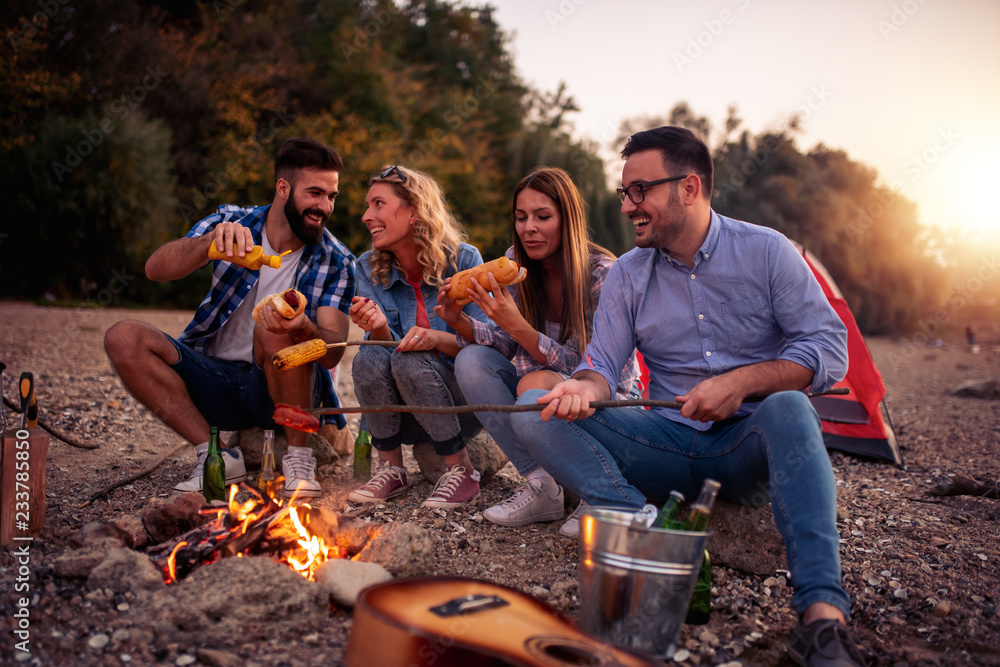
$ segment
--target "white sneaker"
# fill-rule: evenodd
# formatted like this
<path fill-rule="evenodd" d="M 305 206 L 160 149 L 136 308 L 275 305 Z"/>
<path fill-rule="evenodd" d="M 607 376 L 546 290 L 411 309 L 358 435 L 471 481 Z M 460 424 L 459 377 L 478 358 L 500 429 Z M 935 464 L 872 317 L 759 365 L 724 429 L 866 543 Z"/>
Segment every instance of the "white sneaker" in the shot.
<path fill-rule="evenodd" d="M 559 533 L 564 536 L 576 539 L 579 535 L 580 525 L 580 518 L 584 510 L 590 506 L 586 502 L 581 500 L 580 504 L 575 509 L 559 529 Z"/>
<path fill-rule="evenodd" d="M 283 494 L 285 498 L 301 497 L 318 497 L 321 493 L 322 489 L 315 476 L 316 460 L 310 447 L 288 447 L 287 452 L 282 459 L 282 473 L 285 478 Z"/>
<path fill-rule="evenodd" d="M 241 450 L 237 448 L 222 448 L 222 457 L 226 467 L 226 486 L 245 480 L 246 470 Z M 175 485 L 173 489 L 177 491 L 190 492 L 202 492 L 203 470 L 208 451 L 208 444 L 204 443 L 195 448 L 197 455 L 196 463 L 190 478 Z"/>
<path fill-rule="evenodd" d="M 556 484 L 557 494 L 554 498 L 545 494 L 543 480 L 528 478 L 526 482 L 515 490 L 514 494 L 500 503 L 489 508 L 483 512 L 483 516 L 492 523 L 503 526 L 518 527 L 537 522 L 553 521 L 562 518 L 564 514 L 564 496 L 562 487 Z"/>

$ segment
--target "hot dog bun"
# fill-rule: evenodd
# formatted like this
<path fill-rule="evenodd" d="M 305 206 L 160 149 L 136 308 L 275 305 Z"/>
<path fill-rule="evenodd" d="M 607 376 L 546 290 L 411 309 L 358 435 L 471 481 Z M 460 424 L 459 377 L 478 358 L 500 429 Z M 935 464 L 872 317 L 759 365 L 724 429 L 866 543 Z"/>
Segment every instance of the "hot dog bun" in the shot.
<path fill-rule="evenodd" d="M 292 288 L 280 293 L 271 294 L 260 300 L 253 310 L 252 315 L 253 319 L 259 323 L 263 323 L 260 314 L 264 306 L 269 306 L 286 319 L 291 319 L 305 310 L 306 301 L 304 295 L 296 289 Z"/>
<path fill-rule="evenodd" d="M 506 257 L 502 257 L 459 272 L 452 277 L 448 296 L 453 299 L 458 306 L 463 306 L 471 302 L 466 291 L 472 286 L 472 282 L 476 280 L 485 290 L 491 290 L 488 273 L 492 273 L 500 286 L 505 287 L 521 282 L 526 276 L 526 269 L 520 266 L 514 261 Z"/>

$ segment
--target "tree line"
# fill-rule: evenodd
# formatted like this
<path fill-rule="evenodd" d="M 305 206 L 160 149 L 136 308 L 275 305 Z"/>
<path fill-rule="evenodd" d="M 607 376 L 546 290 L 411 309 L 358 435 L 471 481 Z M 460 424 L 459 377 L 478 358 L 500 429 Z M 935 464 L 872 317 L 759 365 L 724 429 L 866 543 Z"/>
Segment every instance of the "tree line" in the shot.
<path fill-rule="evenodd" d="M 595 239 L 619 255 L 632 247 L 631 225 L 622 217 L 595 142 L 574 137 L 570 119 L 578 106 L 564 88 L 542 92 L 525 85 L 514 68 L 506 34 L 497 24 L 490 7 L 438 0 L 303 0 L 293 3 L 250 3 L 239 0 L 156 2 L 149 0 L 101 0 L 72 4 L 59 0 L 9 0 L 0 5 L 4 66 L 0 72 L 0 157 L 3 227 L 0 237 L 1 295 L 18 298 L 55 298 L 71 304 L 192 306 L 204 295 L 207 270 L 171 284 L 150 283 L 142 274 L 145 257 L 163 242 L 179 236 L 221 204 L 264 204 L 273 197 L 272 157 L 283 139 L 311 135 L 338 149 L 346 163 L 330 230 L 357 254 L 369 245 L 361 220 L 368 176 L 395 162 L 430 173 L 444 184 L 452 207 L 485 257 L 499 256 L 509 243 L 510 194 L 519 179 L 537 165 L 559 166 L 570 172 L 586 199 Z M 623 122 L 622 133 L 664 122 L 689 126 L 710 141 L 718 168 L 714 205 L 718 212 L 777 228 L 815 252 L 834 274 L 863 327 L 874 333 L 906 332 L 948 296 L 944 244 L 917 225 L 914 204 L 876 185 L 877 174 L 838 151 L 819 147 L 803 154 L 795 145 L 795 127 L 755 134 L 742 128 L 734 109 L 720 132 L 681 102 L 662 117 Z"/>

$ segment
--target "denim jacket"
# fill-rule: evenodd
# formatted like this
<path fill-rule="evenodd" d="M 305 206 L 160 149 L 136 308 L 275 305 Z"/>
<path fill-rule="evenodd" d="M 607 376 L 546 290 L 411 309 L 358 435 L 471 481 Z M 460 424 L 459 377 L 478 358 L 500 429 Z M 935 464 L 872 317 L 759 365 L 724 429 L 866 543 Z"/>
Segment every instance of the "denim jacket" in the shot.
<path fill-rule="evenodd" d="M 369 298 L 377 303 L 385 315 L 394 340 L 400 340 L 416 323 L 416 301 L 414 291 L 398 268 L 392 267 L 389 276 L 389 286 L 384 288 L 380 282 L 372 281 L 372 251 L 368 250 L 357 259 L 356 276 L 357 296 Z M 422 283 L 421 290 L 431 329 L 457 333 L 433 312 L 433 307 L 437 305 L 438 289 Z M 459 247 L 457 268 L 446 270 L 444 277 L 448 277 L 459 271 L 474 267 L 483 263 L 481 253 L 474 246 L 463 243 Z M 489 322 L 487 317 L 478 306 L 470 302 L 463 311 L 476 321 Z M 453 366 L 453 358 L 442 355 L 446 362 Z"/>

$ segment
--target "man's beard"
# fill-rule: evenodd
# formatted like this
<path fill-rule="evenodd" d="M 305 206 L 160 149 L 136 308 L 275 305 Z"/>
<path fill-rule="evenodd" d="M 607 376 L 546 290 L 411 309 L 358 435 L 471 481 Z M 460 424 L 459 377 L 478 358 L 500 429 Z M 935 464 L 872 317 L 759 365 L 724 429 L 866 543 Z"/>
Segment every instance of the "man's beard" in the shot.
<path fill-rule="evenodd" d="M 315 209 L 311 209 L 304 211 L 300 211 L 295 207 L 294 195 L 286 201 L 284 208 L 284 213 L 290 227 L 294 234 L 304 243 L 308 245 L 313 245 L 319 242 L 322 238 L 325 224 L 328 216 L 324 217 L 322 211 Z M 304 217 L 307 214 L 313 214 L 323 218 L 323 224 L 316 226 L 311 225 L 305 222 Z"/>

